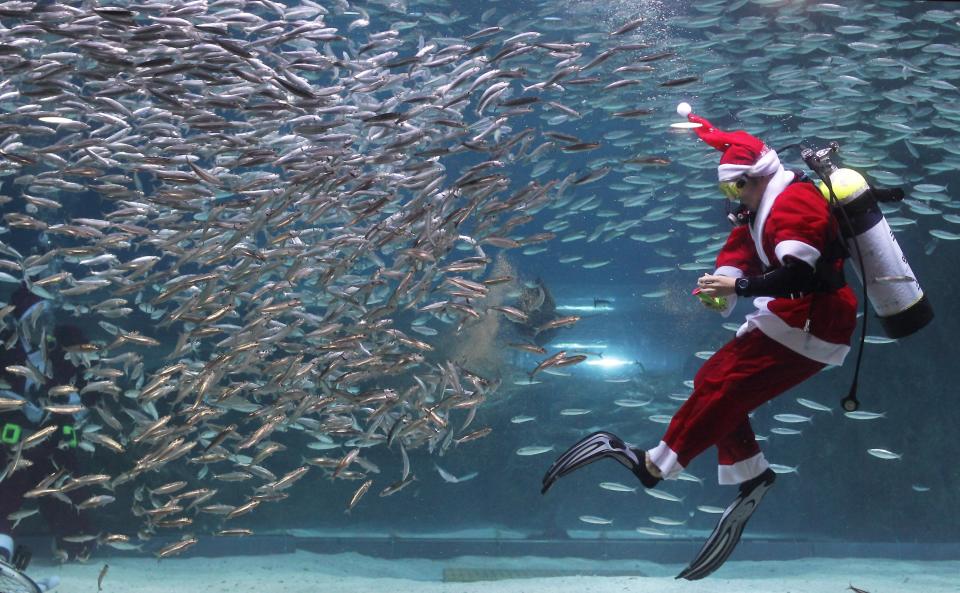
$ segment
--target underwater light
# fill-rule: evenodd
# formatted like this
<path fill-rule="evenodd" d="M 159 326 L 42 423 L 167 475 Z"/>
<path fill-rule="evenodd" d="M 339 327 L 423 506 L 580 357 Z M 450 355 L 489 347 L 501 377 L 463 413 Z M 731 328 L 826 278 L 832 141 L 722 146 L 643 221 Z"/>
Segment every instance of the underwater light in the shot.
<path fill-rule="evenodd" d="M 592 301 L 588 299 L 575 298 L 574 301 L 579 302 L 584 304 L 557 304 L 556 310 L 559 311 L 584 314 L 609 312 L 614 310 L 613 299 L 597 298 L 593 298 Z"/>
<path fill-rule="evenodd" d="M 614 310 L 613 306 L 608 304 L 600 305 L 584 304 L 586 305 L 557 305 L 556 309 L 558 312 L 587 314 L 594 313 L 606 313 Z"/>
<path fill-rule="evenodd" d="M 560 342 L 558 343 L 553 343 L 549 344 L 550 348 L 561 350 L 575 351 L 588 350 L 602 350 L 608 348 L 608 345 L 604 343 L 592 343 L 570 342 Z"/>
<path fill-rule="evenodd" d="M 595 358 L 586 360 L 583 364 L 593 367 L 597 367 L 605 370 L 608 369 L 614 369 L 633 364 L 633 362 L 615 357 L 606 356 L 602 358 Z"/>

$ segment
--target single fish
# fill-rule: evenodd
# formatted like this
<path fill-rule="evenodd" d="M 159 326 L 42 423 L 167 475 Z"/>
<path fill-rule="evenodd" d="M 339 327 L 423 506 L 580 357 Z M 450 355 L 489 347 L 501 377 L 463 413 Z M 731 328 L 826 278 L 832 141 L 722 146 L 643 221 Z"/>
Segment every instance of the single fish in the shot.
<path fill-rule="evenodd" d="M 39 509 L 25 509 L 16 511 L 7 515 L 7 519 L 14 522 L 12 527 L 14 528 L 24 519 L 39 513 Z"/>
<path fill-rule="evenodd" d="M 697 483 L 703 485 L 703 479 L 690 473 L 685 471 L 681 471 L 677 478 L 677 480 Z"/>
<path fill-rule="evenodd" d="M 513 348 L 524 351 L 536 354 L 543 354 L 547 351 L 544 348 L 535 344 L 523 343 L 508 343 L 507 346 Z"/>
<path fill-rule="evenodd" d="M 579 364 L 587 359 L 588 355 L 586 354 L 575 354 L 571 356 L 567 356 L 557 362 L 556 367 L 564 367 Z M 544 372 L 551 373 L 552 369 L 548 369 Z"/>
<path fill-rule="evenodd" d="M 638 527 L 634 530 L 640 534 L 661 537 L 665 537 L 669 535 L 669 534 L 659 529 L 654 528 L 650 527 Z"/>
<path fill-rule="evenodd" d="M 602 145 L 597 142 L 582 142 L 578 143 L 572 144 L 561 147 L 561 150 L 565 152 L 580 152 L 594 150 L 600 147 Z"/>
<path fill-rule="evenodd" d="M 485 427 L 462 436 L 455 439 L 454 438 L 454 442 L 459 445 L 468 442 L 482 438 L 488 435 L 493 431 L 492 427 Z"/>
<path fill-rule="evenodd" d="M 634 20 L 633 20 L 626 23 L 614 31 L 609 34 L 612 36 L 616 36 L 623 35 L 632 31 L 640 27 L 647 20 L 643 18 L 639 18 Z"/>
<path fill-rule="evenodd" d="M 529 456 L 538 455 L 555 450 L 553 446 L 526 446 L 520 448 L 516 450 L 516 454 L 522 456 Z"/>
<path fill-rule="evenodd" d="M 562 350 L 558 352 L 539 363 L 535 369 L 529 375 L 531 381 L 538 372 L 555 365 L 566 356 L 566 352 Z"/>
<path fill-rule="evenodd" d="M 885 449 L 873 448 L 867 450 L 868 454 L 877 458 L 887 460 L 898 460 L 902 458 L 902 454 L 898 454 Z"/>
<path fill-rule="evenodd" d="M 530 386 L 535 385 L 542 384 L 542 381 L 538 381 L 527 378 L 523 378 L 521 379 L 516 379 L 512 381 L 513 384 L 519 386 Z"/>
<path fill-rule="evenodd" d="M 780 474 L 785 474 L 794 473 L 798 474 L 798 466 L 791 467 L 786 465 L 776 464 L 771 463 L 769 466 L 775 473 Z"/>
<path fill-rule="evenodd" d="M 801 405 L 810 409 L 817 411 L 822 411 L 827 412 L 832 414 L 833 410 L 829 407 L 825 405 L 819 403 L 812 400 L 801 398 L 797 398 L 796 401 Z"/>
<path fill-rule="evenodd" d="M 682 502 L 684 498 L 680 497 L 668 492 L 663 490 L 653 489 L 644 489 L 644 492 L 652 497 L 671 502 Z"/>
<path fill-rule="evenodd" d="M 620 407 L 628 408 L 632 408 L 641 407 L 648 405 L 653 401 L 652 398 L 648 400 L 622 399 L 614 400 L 614 404 Z"/>
<path fill-rule="evenodd" d="M 630 487 L 621 483 L 617 482 L 602 482 L 598 485 L 603 489 L 616 492 L 636 492 L 638 487 Z"/>
<path fill-rule="evenodd" d="M 812 417 L 810 417 L 794 414 L 777 414 L 773 416 L 774 420 L 785 423 L 797 423 L 812 422 Z"/>
<path fill-rule="evenodd" d="M 534 421 L 536 420 L 536 416 L 518 415 L 510 419 L 511 423 L 518 424 Z"/>
<path fill-rule="evenodd" d="M 102 585 L 105 577 L 109 569 L 109 564 L 104 564 L 98 575 L 97 583 L 98 585 L 98 591 L 102 591 Z"/>
<path fill-rule="evenodd" d="M 700 80 L 700 76 L 689 76 L 673 79 L 660 83 L 659 86 L 664 87 L 673 87 L 687 85 L 696 82 Z"/>
<path fill-rule="evenodd" d="M 180 554 L 181 553 L 198 542 L 198 538 L 188 538 L 168 545 L 160 549 L 156 554 L 159 560 L 161 559 Z"/>
<path fill-rule="evenodd" d="M 552 329 L 569 326 L 574 324 L 582 318 L 576 315 L 572 315 L 554 319 L 536 328 L 535 333 L 536 334 Z"/>
<path fill-rule="evenodd" d="M 364 482 L 357 489 L 352 496 L 345 511 L 346 513 L 350 512 L 364 495 L 369 490 L 373 483 L 373 479 L 369 479 Z"/>
<path fill-rule="evenodd" d="M 587 515 L 583 515 L 579 517 L 579 520 L 585 523 L 597 525 L 609 525 L 613 523 L 613 520 L 597 516 Z"/>
<path fill-rule="evenodd" d="M 859 411 L 845 412 L 844 415 L 848 418 L 856 420 L 870 420 L 882 418 L 886 418 L 886 412 L 880 413 L 865 411 L 857 410 Z"/>
<path fill-rule="evenodd" d="M 665 517 L 659 516 L 652 516 L 648 518 L 650 522 L 661 525 L 668 526 L 679 526 L 687 523 L 686 519 L 682 521 Z"/>
<path fill-rule="evenodd" d="M 410 474 L 407 476 L 389 485 L 379 493 L 379 497 L 386 497 L 398 492 L 417 479 L 414 474 Z"/>
<path fill-rule="evenodd" d="M 214 536 L 239 537 L 243 537 L 253 535 L 253 531 L 251 529 L 243 528 L 233 528 L 229 529 L 222 529 L 214 532 Z"/>

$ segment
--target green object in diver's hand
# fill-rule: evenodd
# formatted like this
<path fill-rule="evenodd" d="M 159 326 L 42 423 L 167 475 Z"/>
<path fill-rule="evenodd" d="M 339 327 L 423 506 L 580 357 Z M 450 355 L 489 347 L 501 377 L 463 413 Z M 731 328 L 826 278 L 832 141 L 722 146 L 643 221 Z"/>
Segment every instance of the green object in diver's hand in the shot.
<path fill-rule="evenodd" d="M 727 306 L 727 299 L 724 297 L 713 297 L 702 293 L 700 287 L 693 290 L 692 294 L 696 296 L 709 308 L 718 311 L 723 311 Z"/>

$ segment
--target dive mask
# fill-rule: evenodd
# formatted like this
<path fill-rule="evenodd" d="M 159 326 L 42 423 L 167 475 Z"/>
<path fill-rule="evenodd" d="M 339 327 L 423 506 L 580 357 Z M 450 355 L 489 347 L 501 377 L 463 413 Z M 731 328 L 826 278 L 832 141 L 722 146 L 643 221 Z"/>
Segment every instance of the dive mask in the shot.
<path fill-rule="evenodd" d="M 740 177 L 733 180 L 719 182 L 719 188 L 721 192 L 728 200 L 735 201 L 740 199 L 743 188 L 747 182 L 745 177 Z"/>

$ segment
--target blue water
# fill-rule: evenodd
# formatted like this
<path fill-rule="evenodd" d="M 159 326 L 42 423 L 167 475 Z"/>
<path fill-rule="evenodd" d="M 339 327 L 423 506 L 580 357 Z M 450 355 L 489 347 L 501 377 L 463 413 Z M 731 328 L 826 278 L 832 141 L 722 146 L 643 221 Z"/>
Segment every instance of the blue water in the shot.
<path fill-rule="evenodd" d="M 619 464 L 604 460 L 564 479 L 545 497 L 539 493 L 541 477 L 555 456 L 590 430 L 608 429 L 640 447 L 654 447 L 667 426 L 649 417 L 674 413 L 704 358 L 734 335 L 721 324 L 739 322 L 751 309 L 743 302 L 728 320 L 703 309 L 689 294 L 728 231 L 724 200 L 715 187 L 718 154 L 685 131 L 670 130 L 680 100 L 724 129 L 746 129 L 776 148 L 801 140 L 817 146 L 840 142 L 839 159 L 884 187 L 902 186 L 908 202 L 884 209 L 888 218 L 910 219 L 895 226 L 896 237 L 937 315 L 931 326 L 889 344 L 867 344 L 858 386 L 862 409 L 886 415 L 869 421 L 845 419 L 839 404 L 851 384 L 855 350 L 842 368 L 829 369 L 757 410 L 751 421 L 769 461 L 789 467 L 750 523 L 747 537 L 799 541 L 956 543 L 960 522 L 960 485 L 958 427 L 956 336 L 960 330 L 954 297 L 959 241 L 934 237 L 929 231 L 960 232 L 955 186 L 959 187 L 960 73 L 959 16 L 953 3 L 854 2 L 837 5 L 809 2 L 678 3 L 672 2 L 526 1 L 485 3 L 449 2 L 369 3 L 370 25 L 346 32 L 353 15 L 328 18 L 358 45 L 371 33 L 400 23 L 408 52 L 422 38 L 458 38 L 499 22 L 509 34 L 539 30 L 542 42 L 591 42 L 584 55 L 595 56 L 611 43 L 608 32 L 641 15 L 649 22 L 616 42 L 647 43 L 649 48 L 621 54 L 581 75 L 599 76 L 601 83 L 547 90 L 541 97 L 582 112 L 584 117 L 553 121 L 560 111 L 538 108 L 508 124 L 512 133 L 528 127 L 602 143 L 598 150 L 576 153 L 558 152 L 507 167 L 512 191 L 526 185 L 542 159 L 556 160 L 537 180 L 541 184 L 608 166 L 614 169 L 602 179 L 579 186 L 570 184 L 508 235 L 521 238 L 567 222 L 542 252 L 525 255 L 523 247 L 503 251 L 503 261 L 527 287 L 539 279 L 563 314 L 583 315 L 574 327 L 558 329 L 545 345 L 549 354 L 563 348 L 602 352 L 558 376 L 539 372 L 535 384 L 520 385 L 543 357 L 506 348 L 519 338 L 506 319 L 490 332 L 453 335 L 451 325 L 431 320 L 439 335 L 425 338 L 477 373 L 503 383 L 478 411 L 470 430 L 491 426 L 491 435 L 432 454 L 424 447 L 408 451 L 416 481 L 389 498 L 375 494 L 400 477 L 401 458 L 396 448 L 372 447 L 362 454 L 380 469 L 373 488 L 348 514 L 343 511 L 359 482 L 327 479 L 315 470 L 289 491 L 289 498 L 227 525 L 265 534 L 361 535 L 466 533 L 465 537 L 658 539 L 635 532 L 640 527 L 661 529 L 666 540 L 701 541 L 719 516 L 696 509 L 700 506 L 724 507 L 734 496 L 734 488 L 717 486 L 714 452 L 707 451 L 686 469 L 701 482 L 679 481 L 664 485 L 681 503 L 599 488 L 600 481 L 640 486 Z M 291 430 L 272 437 L 288 449 L 272 458 L 277 476 L 302 464 L 302 457 L 336 453 L 307 450 L 303 436 Z M 613 92 L 600 89 L 618 78 L 613 69 L 665 50 L 675 54 L 649 63 L 655 70 L 635 75 L 645 82 Z M 72 216 L 101 217 L 115 207 L 108 202 L 92 203 L 79 192 L 63 200 Z M 797 436 L 770 433 L 780 412 L 813 416 Z M 485 157 L 467 153 L 443 158 L 450 180 Z M 138 327 L 173 349 L 178 332 L 140 318 Z M 187 464 L 150 479 L 151 487 L 176 478 L 193 479 L 200 466 Z M 527 84 L 550 76 L 550 62 L 531 63 L 528 56 L 515 59 L 529 70 Z M 90 472 L 120 473 L 123 463 L 87 457 Z M 110 530 L 123 530 L 128 517 L 105 512 L 96 518 Z M 669 164 L 625 167 L 623 161 L 639 156 L 668 158 Z M 219 520 L 203 517 L 195 527 L 200 535 L 220 527 Z M 653 114 L 628 120 L 612 113 L 642 107 Z M 800 407 L 797 397 L 830 406 L 832 414 Z M 552 451 L 526 457 L 515 452 L 528 446 L 552 446 Z M 122 490 L 115 505 L 124 511 L 133 505 L 131 490 Z M 895 451 L 901 459 L 883 460 L 866 453 L 877 448 Z M 700 77 L 695 83 L 668 88 L 658 84 L 687 76 Z M 803 167 L 796 150 L 782 151 L 784 165 Z M 444 480 L 435 465 L 456 476 L 477 475 L 457 484 Z M 29 243 L 34 234 L 14 230 L 10 244 Z M 882 330 L 870 310 L 867 334 L 880 337 Z M 621 398 L 651 402 L 635 409 L 614 404 Z M 46 534 L 43 524 L 24 525 L 23 534 Z M 583 515 L 608 518 L 610 525 L 585 524 Z M 666 527 L 649 521 L 655 515 L 684 524 Z M 945 186 L 943 190 L 916 192 L 918 184 Z M 157 190 L 144 174 L 144 192 Z M 148 372 L 168 363 L 149 361 Z M 236 494 L 221 483 L 222 497 Z M 649 213 L 666 206 L 666 217 Z M 8 178 L 3 190 L 18 191 Z M 847 279 L 858 286 L 848 263 Z"/>

